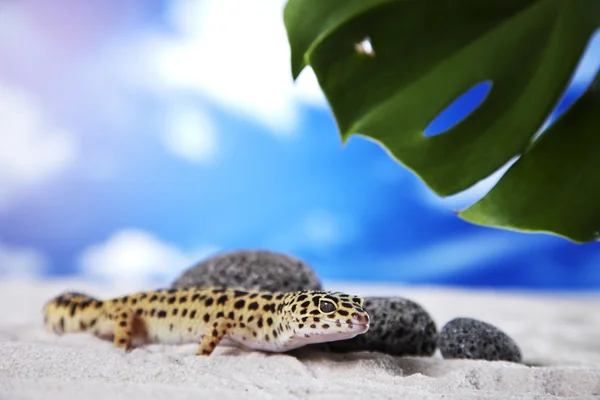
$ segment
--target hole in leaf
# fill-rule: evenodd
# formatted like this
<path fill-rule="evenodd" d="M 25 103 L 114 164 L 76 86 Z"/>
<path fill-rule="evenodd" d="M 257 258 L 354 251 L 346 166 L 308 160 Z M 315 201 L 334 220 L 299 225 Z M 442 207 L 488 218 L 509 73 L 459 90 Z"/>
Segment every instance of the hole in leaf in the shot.
<path fill-rule="evenodd" d="M 591 37 L 584 53 L 563 96 L 559 100 L 556 106 L 542 127 L 535 135 L 532 140 L 537 139 L 545 129 L 572 106 L 590 87 L 600 72 L 600 28 Z M 425 136 L 432 136 L 448 130 L 463 120 L 485 100 L 491 88 L 491 81 L 485 92 L 474 93 L 476 88 L 487 81 L 474 86 L 458 98 L 432 121 L 425 131 Z M 471 206 L 488 194 L 513 164 L 518 160 L 520 156 L 515 156 L 492 174 L 464 191 L 442 198 L 435 195 L 435 203 L 459 212 Z M 466 110 L 460 110 L 459 100 Z M 596 233 L 599 237 L 600 233 Z"/>
<path fill-rule="evenodd" d="M 489 94 L 493 85 L 492 81 L 489 80 L 478 83 L 462 94 L 434 118 L 426 128 L 424 132 L 424 136 L 434 136 L 446 132 L 464 120 L 476 109 L 483 103 Z"/>
<path fill-rule="evenodd" d="M 369 37 L 365 37 L 361 42 L 355 44 L 355 49 L 357 53 L 373 57 L 375 56 L 375 52 L 372 45 L 371 40 Z"/>
<path fill-rule="evenodd" d="M 575 70 L 567 88 L 555 107 L 540 129 L 536 133 L 532 138 L 532 142 L 538 139 L 541 134 L 558 118 L 568 110 L 590 87 L 596 76 L 600 71 L 600 29 L 597 29 L 591 37 L 581 58 Z"/>

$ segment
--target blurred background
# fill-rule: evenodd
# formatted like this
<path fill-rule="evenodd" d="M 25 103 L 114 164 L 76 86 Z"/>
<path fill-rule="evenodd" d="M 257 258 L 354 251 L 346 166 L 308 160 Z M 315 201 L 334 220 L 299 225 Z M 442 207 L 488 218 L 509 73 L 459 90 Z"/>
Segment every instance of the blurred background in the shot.
<path fill-rule="evenodd" d="M 356 135 L 342 146 L 334 121 L 311 71 L 306 69 L 297 83 L 292 83 L 281 0 L 123 0 L 79 1 L 0 0 L 0 280 L 12 276 L 39 278 L 78 276 L 108 282 L 128 279 L 169 282 L 195 262 L 219 251 L 262 248 L 289 253 L 308 262 L 324 280 L 453 285 L 476 287 L 583 290 L 600 288 L 600 243 L 578 245 L 550 235 L 512 232 L 470 225 L 453 213 L 481 198 L 500 176 L 493 177 L 464 193 L 444 199 L 438 198 L 411 173 L 394 161 L 376 144 Z M 583 92 L 597 72 L 600 61 L 600 35 L 597 31 L 555 116 Z M 482 90 L 476 88 L 435 125 L 439 128 L 452 122 L 479 100 Z"/>

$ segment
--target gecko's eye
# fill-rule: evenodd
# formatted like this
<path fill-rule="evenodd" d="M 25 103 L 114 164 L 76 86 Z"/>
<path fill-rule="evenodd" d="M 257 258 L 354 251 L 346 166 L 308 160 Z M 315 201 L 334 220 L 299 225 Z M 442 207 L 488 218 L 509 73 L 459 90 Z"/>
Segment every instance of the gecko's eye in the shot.
<path fill-rule="evenodd" d="M 331 302 L 327 301 L 321 301 L 319 307 L 321 312 L 326 313 L 330 313 L 336 310 L 336 306 Z"/>

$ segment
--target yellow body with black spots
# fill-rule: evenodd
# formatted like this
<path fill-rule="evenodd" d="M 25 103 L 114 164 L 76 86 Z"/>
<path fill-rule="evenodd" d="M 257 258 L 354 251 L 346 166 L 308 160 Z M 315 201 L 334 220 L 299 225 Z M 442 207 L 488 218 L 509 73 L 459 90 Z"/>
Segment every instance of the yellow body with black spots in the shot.
<path fill-rule="evenodd" d="M 369 315 L 362 307 L 363 298 L 338 292 L 312 291 L 303 291 L 291 293 L 279 293 L 215 287 L 211 288 L 181 288 L 142 292 L 107 300 L 98 300 L 78 292 L 66 292 L 49 301 L 44 308 L 44 320 L 46 328 L 58 334 L 73 332 L 90 332 L 99 337 L 112 340 L 117 348 L 129 349 L 140 343 L 163 343 L 174 344 L 200 342 L 197 355 L 210 355 L 218 344 L 233 345 L 250 350 L 284 352 L 309 344 L 348 339 L 364 333 L 369 329 Z"/>

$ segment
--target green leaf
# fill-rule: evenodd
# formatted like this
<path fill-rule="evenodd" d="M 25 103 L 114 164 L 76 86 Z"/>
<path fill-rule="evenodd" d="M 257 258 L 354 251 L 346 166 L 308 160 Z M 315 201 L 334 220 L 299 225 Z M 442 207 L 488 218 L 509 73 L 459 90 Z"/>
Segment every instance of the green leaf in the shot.
<path fill-rule="evenodd" d="M 596 92 L 590 91 L 532 145 L 532 139 L 563 94 L 593 32 L 600 27 L 600 0 L 289 0 L 283 13 L 292 53 L 292 71 L 295 78 L 307 64 L 312 67 L 334 114 L 343 140 L 354 134 L 360 134 L 381 144 L 393 157 L 412 170 L 435 192 L 444 197 L 464 190 L 490 175 L 516 156 L 522 155 L 492 191 L 478 203 L 460 214 L 473 223 L 523 230 L 554 232 L 576 241 L 592 240 L 600 229 L 599 208 L 600 187 L 591 167 L 598 147 L 593 131 L 598 131 L 600 110 Z M 442 134 L 428 137 L 423 133 L 432 120 L 461 94 L 482 81 L 492 81 L 492 89 L 483 104 L 465 119 Z M 357 44 L 369 37 L 374 53 L 357 52 Z M 561 160 L 561 165 L 552 164 L 552 160 Z"/>
<path fill-rule="evenodd" d="M 532 227 L 536 230 L 556 233 L 578 242 L 596 240 L 600 235 L 600 77 L 599 74 L 593 87 L 575 104 L 573 108 L 548 129 L 533 145 L 529 151 L 514 164 L 496 186 L 481 200 L 461 213 L 462 217 L 475 223 L 511 228 L 518 227 Z"/>

